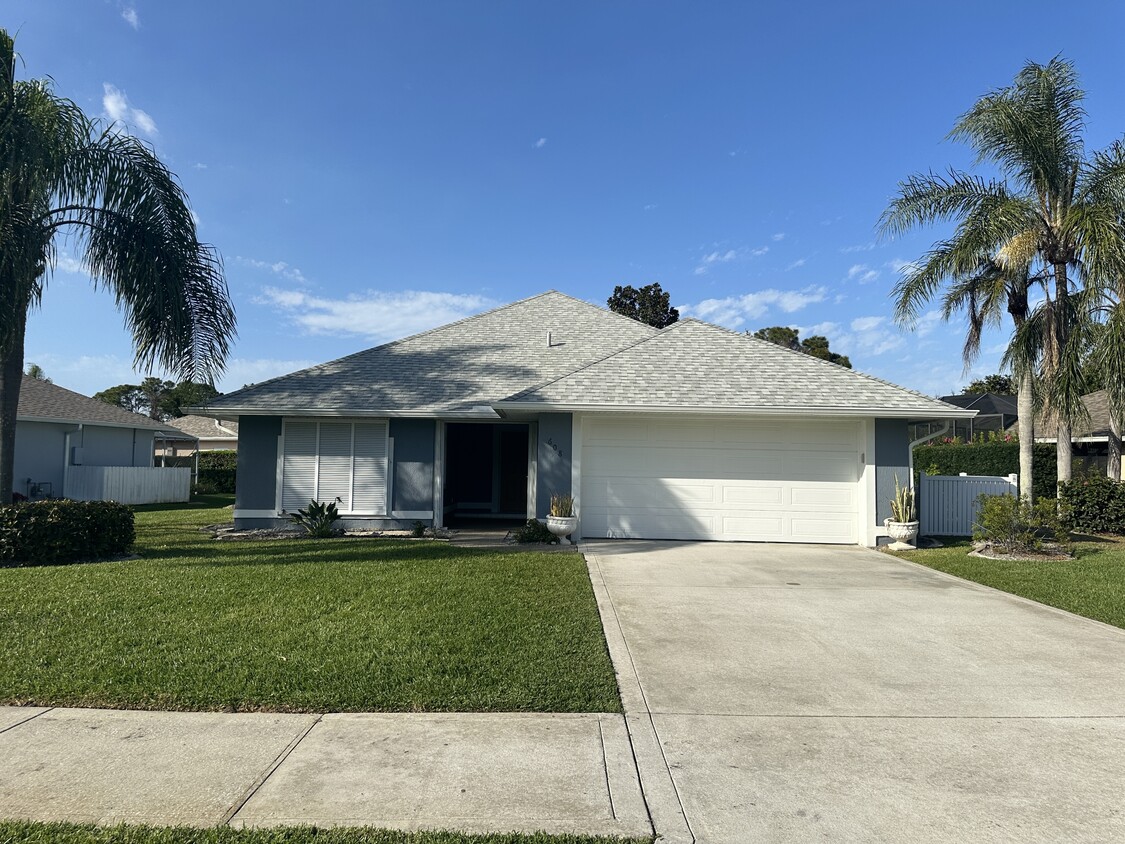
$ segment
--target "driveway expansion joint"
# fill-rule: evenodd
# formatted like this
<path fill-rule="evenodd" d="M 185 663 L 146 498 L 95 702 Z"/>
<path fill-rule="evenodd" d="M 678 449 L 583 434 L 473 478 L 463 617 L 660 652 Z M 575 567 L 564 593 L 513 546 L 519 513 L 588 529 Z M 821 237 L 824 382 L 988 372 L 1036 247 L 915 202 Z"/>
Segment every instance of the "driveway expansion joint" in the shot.
<path fill-rule="evenodd" d="M 37 712 L 34 712 L 25 718 L 2 729 L 0 729 L 0 734 L 4 733 L 26 724 L 35 719 L 54 710 L 56 707 L 50 706 L 52 707 L 46 707 Z"/>
<path fill-rule="evenodd" d="M 224 814 L 218 824 L 228 826 L 238 813 L 276 771 L 296 748 L 323 719 L 323 714 L 317 714 L 313 722 L 299 732 L 264 771 L 232 805 Z"/>

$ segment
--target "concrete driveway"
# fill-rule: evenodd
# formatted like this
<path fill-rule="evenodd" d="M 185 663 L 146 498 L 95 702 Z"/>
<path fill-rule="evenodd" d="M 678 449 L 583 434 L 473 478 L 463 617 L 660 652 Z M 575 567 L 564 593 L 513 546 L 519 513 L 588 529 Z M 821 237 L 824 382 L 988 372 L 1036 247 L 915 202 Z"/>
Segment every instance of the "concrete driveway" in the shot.
<path fill-rule="evenodd" d="M 1125 632 L 865 550 L 847 547 L 620 541 L 584 544 L 619 679 L 641 778 L 657 830 L 671 840 L 704 842 L 990 842 L 1125 842 Z"/>

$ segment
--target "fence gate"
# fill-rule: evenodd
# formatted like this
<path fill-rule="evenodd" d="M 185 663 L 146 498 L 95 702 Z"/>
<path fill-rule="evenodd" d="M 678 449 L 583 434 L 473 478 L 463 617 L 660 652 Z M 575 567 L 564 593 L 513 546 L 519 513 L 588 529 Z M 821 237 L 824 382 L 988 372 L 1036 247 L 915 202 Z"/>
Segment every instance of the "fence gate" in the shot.
<path fill-rule="evenodd" d="M 978 511 L 978 497 L 983 494 L 992 495 L 1018 494 L 1018 479 L 1015 473 L 1006 477 L 984 476 L 930 476 L 923 473 L 919 477 L 918 504 L 921 535 L 942 536 L 968 536 L 972 534 Z"/>

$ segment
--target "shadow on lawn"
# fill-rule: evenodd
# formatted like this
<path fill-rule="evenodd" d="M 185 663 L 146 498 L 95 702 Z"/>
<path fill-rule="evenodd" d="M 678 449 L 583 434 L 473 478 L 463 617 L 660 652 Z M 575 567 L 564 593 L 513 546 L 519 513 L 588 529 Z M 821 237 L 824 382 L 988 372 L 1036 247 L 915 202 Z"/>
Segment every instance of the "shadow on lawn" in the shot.
<path fill-rule="evenodd" d="M 443 542 L 414 542 L 374 539 L 354 539 L 300 540 L 279 539 L 269 540 L 194 543 L 164 548 L 146 548 L 140 550 L 141 557 L 147 561 L 179 560 L 182 567 L 228 567 L 252 565 L 288 565 L 308 563 L 331 565 L 335 563 L 408 564 L 465 561 L 485 561 L 512 555 L 505 549 L 480 549 L 452 546 Z M 554 560 L 560 555 L 545 552 L 544 556 Z"/>

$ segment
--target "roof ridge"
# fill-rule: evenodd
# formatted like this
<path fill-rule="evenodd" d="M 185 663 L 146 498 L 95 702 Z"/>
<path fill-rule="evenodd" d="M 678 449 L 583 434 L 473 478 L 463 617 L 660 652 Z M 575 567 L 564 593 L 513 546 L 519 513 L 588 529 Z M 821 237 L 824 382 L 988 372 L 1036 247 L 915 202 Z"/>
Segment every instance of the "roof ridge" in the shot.
<path fill-rule="evenodd" d="M 597 359 L 577 367 L 558 376 L 531 387 L 526 388 L 499 401 L 509 401 L 516 400 L 520 397 L 541 389 L 610 359 L 641 344 L 657 339 L 679 323 L 674 323 L 662 329 L 653 329 L 654 333 L 625 345 Z M 619 314 L 623 318 L 635 323 L 641 322 Z"/>
<path fill-rule="evenodd" d="M 655 333 L 662 330 L 641 321 L 617 312 L 608 307 L 602 306 L 557 290 L 551 290 L 547 293 L 553 293 L 579 303 L 593 308 L 622 320 L 627 320 L 634 325 L 640 325 L 649 328 Z"/>
<path fill-rule="evenodd" d="M 852 374 L 883 385 L 888 386 L 937 403 L 948 404 L 940 399 L 877 377 L 858 370 L 845 368 L 822 358 L 818 358 L 805 352 L 785 347 L 757 337 L 747 332 L 741 332 L 711 323 L 699 321 L 703 324 L 734 335 L 758 344 L 765 343 L 778 350 L 799 356 L 803 359 L 834 367 L 838 370 L 844 370 Z"/>

